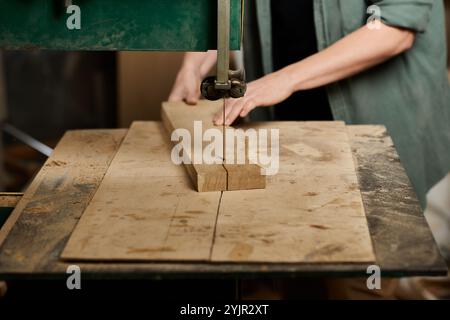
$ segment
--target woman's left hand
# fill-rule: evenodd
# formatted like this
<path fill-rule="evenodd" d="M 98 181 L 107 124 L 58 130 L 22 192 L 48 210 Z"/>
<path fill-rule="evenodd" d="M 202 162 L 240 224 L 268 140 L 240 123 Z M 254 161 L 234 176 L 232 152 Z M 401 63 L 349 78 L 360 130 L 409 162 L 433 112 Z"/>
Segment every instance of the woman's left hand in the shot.
<path fill-rule="evenodd" d="M 274 73 L 270 74 L 248 84 L 246 95 L 242 98 L 236 99 L 227 99 L 225 110 L 225 112 L 220 112 L 216 114 L 213 120 L 216 125 L 230 125 L 239 117 L 246 117 L 254 108 L 264 106 L 271 106 L 281 102 L 288 98 L 293 92 L 293 86 L 287 69 L 283 69 Z"/>

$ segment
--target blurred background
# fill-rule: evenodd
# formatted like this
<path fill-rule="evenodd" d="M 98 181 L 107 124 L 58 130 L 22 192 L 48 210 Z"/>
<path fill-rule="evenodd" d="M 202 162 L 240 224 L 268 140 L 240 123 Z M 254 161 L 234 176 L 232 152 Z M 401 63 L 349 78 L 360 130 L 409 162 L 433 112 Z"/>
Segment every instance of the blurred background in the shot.
<path fill-rule="evenodd" d="M 10 51 L 1 53 L 3 62 L 0 71 L 0 119 L 49 146 L 53 148 L 65 132 L 70 129 L 127 127 L 135 120 L 159 120 L 159 111 L 162 101 L 166 101 L 183 56 L 183 53 L 139 52 L 93 52 Z M 47 158 L 3 131 L 3 149 L 0 158 L 4 165 L 0 180 L 0 190 L 13 192 L 22 190 Z"/>

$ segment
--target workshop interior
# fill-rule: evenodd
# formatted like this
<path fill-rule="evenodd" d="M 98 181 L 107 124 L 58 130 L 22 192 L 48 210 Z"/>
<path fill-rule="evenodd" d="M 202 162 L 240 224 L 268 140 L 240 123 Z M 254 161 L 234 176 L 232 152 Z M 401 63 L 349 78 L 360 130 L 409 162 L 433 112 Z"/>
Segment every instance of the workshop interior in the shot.
<path fill-rule="evenodd" d="M 226 310 L 204 309 L 193 301 L 224 300 L 242 304 L 241 314 L 270 315 L 270 303 L 251 304 L 245 301 L 280 300 L 450 300 L 450 148 L 450 45 L 450 0 L 403 1 L 403 6 L 392 0 L 366 1 L 351 5 L 345 0 L 272 1 L 268 0 L 0 0 L 0 302 L 28 299 L 119 299 L 178 300 L 187 303 L 174 311 L 180 315 L 219 314 Z M 377 45 L 391 44 L 392 55 L 370 46 L 365 50 L 358 40 L 371 42 L 370 33 L 378 30 L 387 34 Z M 304 88 L 298 85 L 287 94 L 289 78 L 310 76 Z M 287 109 L 315 110 L 298 116 Z M 213 149 L 215 153 L 209 161 L 200 158 Z M 194 62 L 201 65 L 197 70 L 187 68 Z"/>

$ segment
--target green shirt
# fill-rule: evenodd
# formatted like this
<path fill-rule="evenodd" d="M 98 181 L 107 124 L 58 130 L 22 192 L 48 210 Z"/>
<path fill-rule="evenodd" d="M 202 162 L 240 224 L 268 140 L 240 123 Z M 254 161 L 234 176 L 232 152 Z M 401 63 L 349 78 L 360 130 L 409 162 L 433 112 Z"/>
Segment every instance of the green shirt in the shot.
<path fill-rule="evenodd" d="M 350 78 L 328 86 L 327 93 L 334 117 L 349 124 L 381 124 L 386 126 L 393 139 L 402 162 L 410 178 L 423 207 L 426 202 L 426 192 L 450 171 L 450 89 L 447 72 L 444 6 L 441 0 L 314 0 L 314 16 L 319 50 L 323 49 L 356 30 L 365 25 L 369 16 L 366 11 L 370 5 L 377 5 L 380 10 L 382 20 L 385 24 L 414 30 L 417 38 L 412 49 L 376 67 Z M 265 74 L 272 70 L 272 60 L 270 0 L 255 0 L 259 45 L 261 49 L 260 61 Z"/>

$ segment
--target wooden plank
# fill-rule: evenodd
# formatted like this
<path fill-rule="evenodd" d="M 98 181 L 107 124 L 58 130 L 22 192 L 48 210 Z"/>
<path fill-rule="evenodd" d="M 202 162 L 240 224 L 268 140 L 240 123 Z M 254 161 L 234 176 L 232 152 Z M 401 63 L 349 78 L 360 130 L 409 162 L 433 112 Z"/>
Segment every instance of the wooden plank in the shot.
<path fill-rule="evenodd" d="M 432 237 L 416 198 L 390 138 L 383 127 L 371 126 L 354 126 L 350 128 L 360 129 L 357 136 L 350 135 L 354 154 L 357 161 L 357 171 L 369 225 L 377 258 L 376 264 L 381 267 L 384 276 L 418 276 L 447 275 L 447 268 Z M 192 279 L 217 277 L 231 279 L 246 277 L 287 277 L 324 276 L 328 277 L 353 276 L 366 276 L 367 264 L 353 264 L 332 263 L 328 264 L 306 263 L 297 264 L 241 263 L 232 264 L 219 262 L 214 264 L 177 262 L 166 263 L 162 262 L 140 263 L 122 262 L 109 263 L 87 262 L 78 263 L 83 272 L 83 278 L 96 279 Z M 26 257 L 28 248 L 20 246 L 12 249 L 17 250 L 17 255 L 1 255 L 0 266 L 0 279 L 41 279 L 49 276 L 63 280 L 67 278 L 66 269 L 71 263 L 58 259 L 64 246 L 53 246 L 52 252 L 45 254 L 45 263 L 34 259 L 26 259 L 27 268 L 23 268 L 24 261 L 19 257 Z M 77 222 L 75 219 L 67 219 L 62 215 L 55 216 L 69 226 L 62 229 L 50 228 L 42 229 L 40 226 L 51 223 L 49 214 L 37 217 L 41 221 L 35 225 L 29 224 L 29 231 L 34 234 L 34 241 L 41 243 L 50 238 L 56 243 L 65 243 Z M 394 220 L 400 218 L 401 222 L 393 224 Z M 104 131 L 113 134 L 114 131 Z M 373 131 L 371 127 L 379 129 Z"/>
<path fill-rule="evenodd" d="M 161 124 L 138 122 L 132 125 L 122 145 L 107 172 L 103 181 L 71 237 L 62 255 L 63 259 L 74 260 L 130 261 L 137 260 L 185 260 L 209 260 L 218 207 L 221 196 L 221 192 L 199 193 L 190 187 L 189 179 L 185 174 L 183 168 L 172 163 L 170 158 L 171 148 Z"/>
<path fill-rule="evenodd" d="M 261 167 L 257 165 L 249 164 L 244 165 L 232 164 L 224 164 L 224 168 L 226 169 L 227 173 L 227 190 L 230 191 L 249 190 L 258 189 L 262 189 L 266 188 L 266 176 L 261 174 Z"/>
<path fill-rule="evenodd" d="M 218 157 L 222 164 L 215 164 L 211 165 L 201 164 L 186 164 L 186 169 L 190 176 L 196 188 L 200 192 L 234 190 L 244 190 L 265 188 L 266 184 L 266 177 L 261 174 L 261 167 L 256 164 L 252 164 L 246 161 L 246 164 L 227 164 L 224 160 L 223 151 Z M 222 109 L 222 102 L 201 101 L 195 106 L 189 106 L 184 103 L 179 102 L 175 103 L 164 103 L 162 110 L 162 118 L 166 128 L 170 135 L 176 129 L 184 128 L 188 130 L 193 138 L 194 136 L 194 121 L 201 121 L 203 131 L 200 133 L 202 137 L 205 130 L 214 128 L 222 132 L 222 142 L 223 140 L 223 127 L 215 126 L 212 122 L 213 116 Z M 204 141 L 203 146 L 208 145 Z"/>
<path fill-rule="evenodd" d="M 257 189 L 262 189 L 266 188 L 266 177 L 262 168 L 259 164 L 251 163 L 249 159 L 249 152 L 253 151 L 256 155 L 259 150 L 259 145 L 255 146 L 252 146 L 246 133 L 246 131 L 241 128 L 237 128 L 236 130 L 231 131 L 234 135 L 233 137 L 234 141 L 230 145 L 235 147 L 233 149 L 225 147 L 224 161 L 223 165 L 227 173 L 227 190 L 230 191 L 248 190 Z M 235 163 L 239 153 L 243 156 L 243 160 L 245 164 L 239 164 Z M 226 135 L 224 141 L 227 146 L 228 133 L 231 127 L 227 127 Z M 245 138 L 237 138 L 240 134 Z M 244 140 L 242 144 L 238 141 L 240 139 Z"/>
<path fill-rule="evenodd" d="M 38 268 L 46 265 L 56 252 L 61 251 L 64 246 L 68 236 L 72 231 L 75 223 L 80 217 L 95 192 L 124 136 L 126 130 L 100 131 L 71 131 L 66 133 L 31 185 L 14 211 L 6 230 L 10 232 L 0 249 L 0 268 L 12 268 L 17 272 L 33 272 Z"/>
<path fill-rule="evenodd" d="M 203 129 L 200 133 L 202 137 L 204 130 L 214 127 L 212 121 L 212 117 L 219 107 L 216 103 L 209 108 L 206 104 L 201 104 L 202 107 L 187 106 L 183 103 L 164 103 L 162 109 L 162 120 L 166 129 L 170 136 L 176 129 L 187 129 L 193 138 L 195 136 L 194 129 L 194 121 L 201 121 Z M 194 164 L 194 142 L 192 138 L 191 144 L 192 148 L 192 154 L 187 154 L 191 162 L 185 164 L 186 169 L 197 191 L 201 192 L 220 191 L 227 190 L 227 173 L 222 164 Z M 203 120 L 209 117 L 209 121 Z M 202 147 L 206 144 L 202 143 Z"/>
<path fill-rule="evenodd" d="M 21 193 L 16 193 L 4 192 L 0 192 L 0 208 L 15 208 L 23 196 L 25 194 Z"/>
<path fill-rule="evenodd" d="M 259 127 L 280 128 L 280 174 L 271 178 L 265 190 L 252 190 L 244 192 L 225 192 L 222 198 L 218 219 L 215 243 L 213 249 L 212 262 L 239 262 L 296 263 L 367 263 L 375 261 L 367 224 L 345 125 L 339 122 L 317 123 L 264 124 Z"/>

